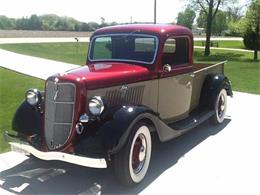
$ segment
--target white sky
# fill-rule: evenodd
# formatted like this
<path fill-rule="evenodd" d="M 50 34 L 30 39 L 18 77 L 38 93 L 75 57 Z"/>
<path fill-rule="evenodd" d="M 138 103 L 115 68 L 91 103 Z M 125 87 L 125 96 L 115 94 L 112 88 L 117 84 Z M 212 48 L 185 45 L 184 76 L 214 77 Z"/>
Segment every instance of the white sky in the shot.
<path fill-rule="evenodd" d="M 153 12 L 154 0 L 0 0 L 0 15 L 5 15 L 9 17 L 19 18 L 25 16 L 29 16 L 33 14 L 41 15 L 46 14 L 56 14 L 60 16 L 67 16 L 72 17 L 80 21 L 84 22 L 88 22 L 93 21 L 100 22 L 100 17 L 104 17 L 106 20 L 106 22 L 110 22 L 114 21 L 119 22 L 130 22 L 131 15 L 133 21 L 144 22 L 153 22 Z M 181 11 L 184 5 L 184 0 L 157 0 L 157 23 L 167 23 L 175 21 L 176 18 L 179 11 Z M 244 2 L 245 0 L 239 0 Z"/>

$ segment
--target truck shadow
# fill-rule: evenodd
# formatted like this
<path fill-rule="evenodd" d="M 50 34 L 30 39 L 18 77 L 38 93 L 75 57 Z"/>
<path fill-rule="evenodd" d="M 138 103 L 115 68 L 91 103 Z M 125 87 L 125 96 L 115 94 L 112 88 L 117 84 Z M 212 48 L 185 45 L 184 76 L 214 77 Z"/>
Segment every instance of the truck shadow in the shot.
<path fill-rule="evenodd" d="M 112 168 L 106 169 L 91 169 L 55 161 L 49 162 L 43 161 L 33 158 L 29 158 L 13 168 L 0 172 L 0 180 L 2 184 L 0 182 L 0 187 L 8 191 L 20 194 L 96 194 L 100 193 L 107 194 L 118 194 L 122 193 L 135 194 L 139 193 L 148 186 L 165 171 L 176 164 L 180 158 L 184 156 L 188 152 L 209 137 L 215 135 L 221 131 L 230 123 L 231 119 L 226 119 L 223 124 L 217 126 L 213 126 L 206 122 L 196 128 L 188 133 L 173 140 L 165 143 L 160 143 L 156 137 L 154 140 L 152 157 L 150 167 L 144 182 L 139 185 L 129 188 L 124 187 L 119 184 L 114 177 Z"/>

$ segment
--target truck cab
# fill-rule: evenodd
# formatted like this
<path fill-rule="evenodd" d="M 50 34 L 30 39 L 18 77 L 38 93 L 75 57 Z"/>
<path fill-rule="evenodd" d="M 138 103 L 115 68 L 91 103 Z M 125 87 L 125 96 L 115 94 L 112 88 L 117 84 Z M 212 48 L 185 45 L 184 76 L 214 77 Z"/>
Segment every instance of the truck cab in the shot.
<path fill-rule="evenodd" d="M 26 99 L 16 111 L 13 121 L 13 129 L 17 134 L 6 133 L 6 138 L 13 147 L 24 151 L 44 160 L 58 160 L 83 166 L 97 168 L 106 168 L 113 165 L 117 179 L 126 185 L 131 185 L 139 183 L 143 180 L 148 170 L 152 151 L 152 143 L 151 134 L 157 135 L 162 142 L 170 140 L 181 135 L 209 119 L 215 124 L 219 124 L 224 121 L 227 104 L 227 95 L 232 96 L 230 81 L 224 75 L 224 62 L 213 64 L 193 64 L 193 37 L 191 31 L 184 27 L 176 25 L 143 25 L 121 25 L 99 29 L 90 37 L 89 49 L 85 66 L 51 76 L 46 80 L 44 92 L 34 89 L 29 89 L 26 93 Z"/>

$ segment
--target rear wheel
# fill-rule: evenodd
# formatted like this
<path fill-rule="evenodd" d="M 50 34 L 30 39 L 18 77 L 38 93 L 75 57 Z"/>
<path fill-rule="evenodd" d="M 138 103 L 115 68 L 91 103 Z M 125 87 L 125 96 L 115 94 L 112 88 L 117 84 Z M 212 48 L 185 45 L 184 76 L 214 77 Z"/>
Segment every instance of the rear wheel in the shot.
<path fill-rule="evenodd" d="M 119 181 L 126 185 L 131 185 L 139 183 L 143 180 L 147 172 L 149 165 L 151 156 L 152 146 L 151 136 L 149 128 L 147 124 L 143 122 L 138 122 L 134 127 L 131 132 L 128 140 L 126 144 L 122 150 L 115 156 L 114 161 L 114 168 L 115 174 Z"/>
<path fill-rule="evenodd" d="M 227 106 L 227 93 L 225 89 L 221 89 L 216 99 L 214 107 L 215 111 L 215 113 L 213 117 L 212 118 L 212 123 L 216 124 L 220 124 L 224 122 Z"/>

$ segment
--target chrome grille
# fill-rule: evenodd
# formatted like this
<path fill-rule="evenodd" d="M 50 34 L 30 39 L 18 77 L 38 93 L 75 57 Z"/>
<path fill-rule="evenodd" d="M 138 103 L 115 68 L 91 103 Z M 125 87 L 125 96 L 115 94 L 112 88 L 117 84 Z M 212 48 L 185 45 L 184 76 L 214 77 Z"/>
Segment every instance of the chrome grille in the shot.
<path fill-rule="evenodd" d="M 52 150 L 60 147 L 64 145 L 69 138 L 72 130 L 73 118 L 75 99 L 75 85 L 71 83 L 56 83 L 51 81 L 47 81 L 46 86 L 46 91 L 45 114 L 45 122 L 44 126 L 45 138 L 48 148 Z"/>
<path fill-rule="evenodd" d="M 107 101 L 108 106 L 113 106 L 125 104 L 141 104 L 142 102 L 143 94 L 144 90 L 144 86 L 137 86 L 133 87 L 130 87 L 125 91 L 119 89 L 107 91 L 105 97 L 105 98 Z"/>

